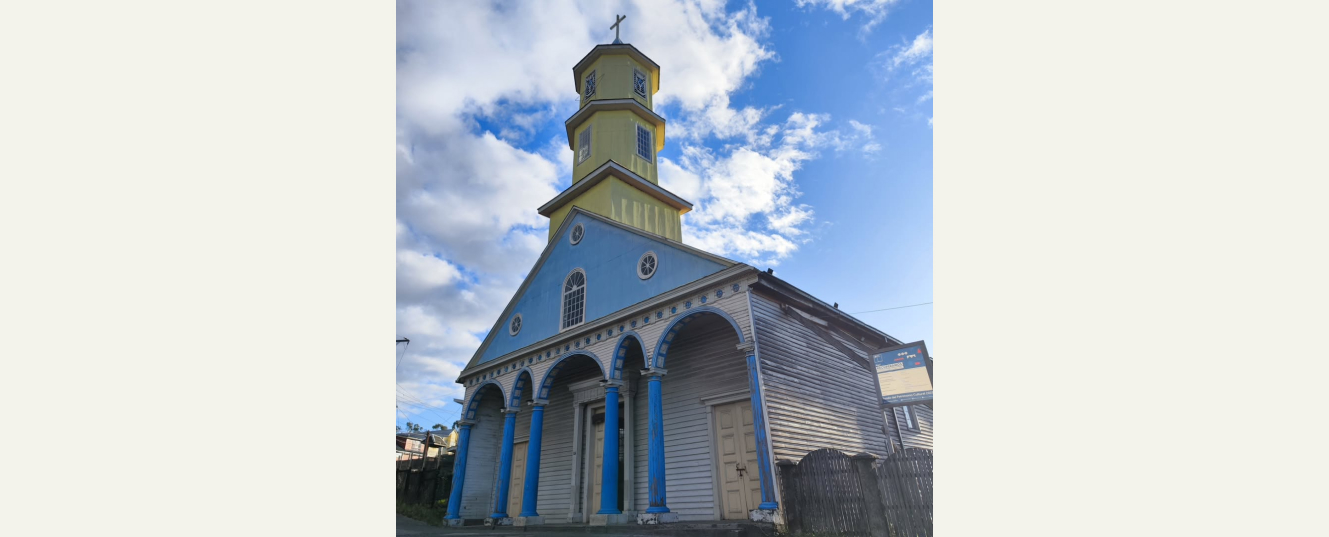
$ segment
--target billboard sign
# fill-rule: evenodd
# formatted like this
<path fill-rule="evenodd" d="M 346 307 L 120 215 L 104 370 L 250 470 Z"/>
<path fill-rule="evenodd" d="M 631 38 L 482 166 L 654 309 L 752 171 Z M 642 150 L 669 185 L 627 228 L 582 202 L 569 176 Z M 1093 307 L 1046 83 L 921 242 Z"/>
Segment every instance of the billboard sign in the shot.
<path fill-rule="evenodd" d="M 883 405 L 894 406 L 928 402 L 933 399 L 933 392 L 931 359 L 923 342 L 919 342 L 878 350 L 872 356 L 878 379 Z"/>

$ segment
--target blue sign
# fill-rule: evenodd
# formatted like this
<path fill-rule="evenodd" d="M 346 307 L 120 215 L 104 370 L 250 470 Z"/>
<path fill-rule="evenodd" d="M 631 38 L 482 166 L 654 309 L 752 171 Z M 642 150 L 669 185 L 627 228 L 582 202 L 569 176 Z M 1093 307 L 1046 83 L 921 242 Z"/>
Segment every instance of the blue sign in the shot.
<path fill-rule="evenodd" d="M 883 404 L 893 406 L 931 401 L 933 397 L 933 388 L 931 374 L 931 363 L 924 344 L 922 341 L 877 351 L 872 356 L 878 379 Z"/>

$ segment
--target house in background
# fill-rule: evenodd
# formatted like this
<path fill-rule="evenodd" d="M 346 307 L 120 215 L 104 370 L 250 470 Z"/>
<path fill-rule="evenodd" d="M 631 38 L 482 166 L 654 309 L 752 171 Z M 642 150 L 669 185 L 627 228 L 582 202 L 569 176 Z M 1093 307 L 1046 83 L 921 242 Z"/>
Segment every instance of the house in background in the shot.
<path fill-rule="evenodd" d="M 452 452 L 455 448 L 458 436 L 457 431 L 455 430 L 431 431 L 416 433 L 397 433 L 396 437 L 397 451 L 397 460 L 403 460 L 422 457 L 434 457 Z"/>
<path fill-rule="evenodd" d="M 532 525 L 547 522 L 659 524 L 684 520 L 774 520 L 780 510 L 773 460 L 797 460 L 819 448 L 885 454 L 899 447 L 930 447 L 931 409 L 922 405 L 884 409 L 871 352 L 903 343 L 772 274 L 683 244 L 681 218 L 693 205 L 658 185 L 656 153 L 664 146 L 665 120 L 653 111 L 653 97 L 660 85 L 660 67 L 631 44 L 598 45 L 572 69 L 582 106 L 565 123 L 573 160 L 573 184 L 537 210 L 550 219 L 548 244 L 457 380 L 465 389 L 447 518 L 455 525 L 482 520 L 492 524 Z"/>

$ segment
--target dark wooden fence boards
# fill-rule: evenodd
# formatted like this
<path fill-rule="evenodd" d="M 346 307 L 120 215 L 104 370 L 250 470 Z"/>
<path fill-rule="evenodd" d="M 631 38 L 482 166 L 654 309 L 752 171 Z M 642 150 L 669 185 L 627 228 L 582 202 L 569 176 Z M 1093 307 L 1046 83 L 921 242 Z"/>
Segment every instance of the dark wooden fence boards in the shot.
<path fill-rule="evenodd" d="M 893 454 L 883 459 L 871 454 L 860 454 L 852 457 L 833 449 L 820 449 L 810 453 L 797 463 L 785 460 L 777 463 L 780 469 L 783 508 L 786 524 L 792 533 L 859 535 L 878 537 L 932 537 L 932 451 L 911 449 Z"/>
<path fill-rule="evenodd" d="M 450 491 L 454 457 L 449 455 L 434 457 L 419 457 L 397 461 L 396 478 L 396 499 L 409 504 L 429 505 L 448 498 Z"/>

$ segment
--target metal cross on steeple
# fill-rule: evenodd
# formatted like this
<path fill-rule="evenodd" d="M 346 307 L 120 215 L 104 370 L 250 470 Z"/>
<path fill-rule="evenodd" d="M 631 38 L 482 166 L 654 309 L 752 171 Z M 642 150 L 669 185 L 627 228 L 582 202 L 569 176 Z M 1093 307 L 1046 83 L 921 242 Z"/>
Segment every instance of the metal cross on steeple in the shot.
<path fill-rule="evenodd" d="M 615 39 L 612 44 L 623 44 L 619 37 L 619 31 L 621 22 L 626 19 L 626 15 L 616 15 L 616 20 L 615 24 L 610 27 L 615 30 Z"/>

